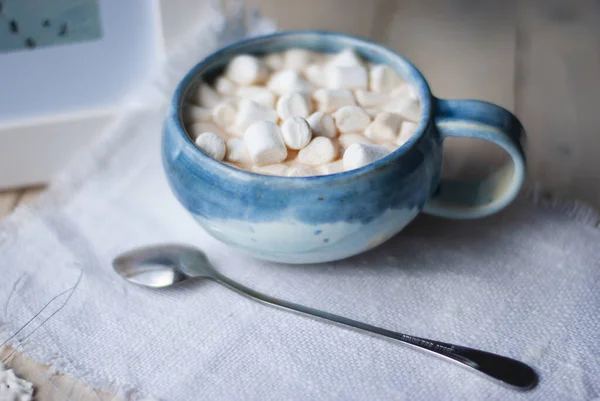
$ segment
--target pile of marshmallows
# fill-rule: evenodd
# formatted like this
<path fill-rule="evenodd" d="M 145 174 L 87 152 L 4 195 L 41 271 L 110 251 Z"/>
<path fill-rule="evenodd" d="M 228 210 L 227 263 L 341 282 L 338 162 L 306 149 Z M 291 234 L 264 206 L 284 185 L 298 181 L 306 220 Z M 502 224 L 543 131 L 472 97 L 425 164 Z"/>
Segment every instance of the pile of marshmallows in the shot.
<path fill-rule="evenodd" d="M 285 176 L 308 176 L 333 174 L 362 167 L 389 154 L 408 140 L 415 130 L 420 114 L 419 100 L 411 88 L 390 66 L 367 64 L 353 50 L 347 49 L 335 54 L 316 53 L 303 49 L 292 49 L 284 52 L 269 54 L 263 57 L 244 55 L 235 56 L 226 67 L 223 75 L 217 77 L 213 88 L 204 82 L 199 85 L 194 101 L 200 106 L 188 104 L 183 111 L 184 122 L 197 147 L 212 158 L 242 169 L 262 174 Z"/>

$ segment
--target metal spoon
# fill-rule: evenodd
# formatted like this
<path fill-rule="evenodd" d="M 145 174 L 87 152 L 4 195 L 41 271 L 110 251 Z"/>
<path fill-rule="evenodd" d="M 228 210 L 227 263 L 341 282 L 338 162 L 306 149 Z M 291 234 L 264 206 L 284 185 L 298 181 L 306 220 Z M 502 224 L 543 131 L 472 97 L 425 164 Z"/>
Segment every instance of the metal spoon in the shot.
<path fill-rule="evenodd" d="M 237 292 L 268 304 L 333 322 L 400 341 L 413 347 L 427 351 L 483 373 L 520 390 L 532 389 L 537 383 L 537 375 L 533 369 L 522 362 L 492 353 L 412 336 L 388 330 L 344 317 L 272 297 L 249 288 L 223 275 L 211 265 L 203 252 L 191 247 L 179 245 L 161 245 L 136 249 L 122 254 L 113 261 L 114 269 L 126 279 L 139 285 L 156 288 L 165 287 L 193 278 L 203 278 L 215 281 Z"/>

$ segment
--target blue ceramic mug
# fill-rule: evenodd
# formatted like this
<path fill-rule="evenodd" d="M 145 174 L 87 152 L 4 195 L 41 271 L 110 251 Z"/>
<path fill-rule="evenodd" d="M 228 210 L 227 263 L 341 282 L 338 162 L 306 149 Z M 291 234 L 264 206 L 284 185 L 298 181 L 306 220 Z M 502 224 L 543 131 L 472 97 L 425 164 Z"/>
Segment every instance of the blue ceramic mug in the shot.
<path fill-rule="evenodd" d="M 242 41 L 220 50 L 204 59 L 189 72 L 177 87 L 165 122 L 162 146 L 163 163 L 173 193 L 208 233 L 223 242 L 245 251 L 258 258 L 287 263 L 313 263 L 337 260 L 366 251 L 382 243 L 400 231 L 422 211 L 439 216 L 464 219 L 486 216 L 501 210 L 514 199 L 523 183 L 525 174 L 525 160 L 521 142 L 524 137 L 523 127 L 515 116 L 499 106 L 475 100 L 447 100 L 434 97 L 421 73 L 408 61 L 387 48 L 363 39 L 336 33 L 312 31 L 280 32 Z M 325 176 L 299 177 L 266 176 L 233 168 L 206 155 L 195 146 L 182 123 L 182 105 L 188 102 L 200 81 L 211 81 L 234 55 L 242 53 L 262 54 L 284 50 L 289 48 L 305 48 L 319 52 L 337 52 L 347 48 L 353 49 L 369 62 L 391 65 L 412 86 L 420 99 L 421 116 L 415 133 L 406 143 L 386 157 L 356 170 Z M 441 179 L 442 147 L 446 137 L 465 137 L 482 139 L 500 145 L 510 156 L 510 161 L 483 180 L 462 182 Z"/>

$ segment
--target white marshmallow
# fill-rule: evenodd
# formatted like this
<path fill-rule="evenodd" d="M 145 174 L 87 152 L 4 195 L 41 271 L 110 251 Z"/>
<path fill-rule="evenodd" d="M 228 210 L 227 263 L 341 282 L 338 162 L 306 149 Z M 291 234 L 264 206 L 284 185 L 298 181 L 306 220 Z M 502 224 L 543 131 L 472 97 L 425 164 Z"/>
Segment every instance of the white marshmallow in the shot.
<path fill-rule="evenodd" d="M 282 123 L 281 128 L 283 139 L 288 148 L 297 150 L 305 147 L 310 141 L 312 137 L 311 129 L 309 123 L 301 117 L 296 116 L 288 118 Z"/>
<path fill-rule="evenodd" d="M 420 115 L 420 108 L 418 100 L 413 99 L 408 97 L 397 97 L 390 100 L 387 104 L 383 106 L 383 110 L 401 115 L 405 119 L 414 122 L 418 122 Z"/>
<path fill-rule="evenodd" d="M 238 163 L 244 165 L 250 164 L 250 158 L 248 154 L 244 140 L 240 138 L 230 138 L 226 143 L 227 150 L 225 159 L 230 162 Z"/>
<path fill-rule="evenodd" d="M 285 172 L 285 176 L 290 177 L 301 177 L 312 176 L 316 175 L 315 171 L 311 168 L 306 166 L 294 165 L 289 167 L 288 167 Z"/>
<path fill-rule="evenodd" d="M 320 175 L 327 175 L 339 173 L 344 171 L 343 164 L 343 160 L 339 160 L 334 162 L 326 164 L 321 165 L 316 167 L 317 171 Z"/>
<path fill-rule="evenodd" d="M 214 85 L 217 92 L 223 95 L 232 95 L 236 91 L 237 87 L 232 81 L 227 78 L 223 76 L 219 76 L 215 81 L 215 85 Z"/>
<path fill-rule="evenodd" d="M 397 145 L 401 145 L 405 143 L 412 136 L 416 130 L 417 126 L 417 124 L 409 121 L 404 121 L 401 125 L 398 137 L 396 143 Z"/>
<path fill-rule="evenodd" d="M 383 105 L 389 101 L 389 96 L 387 93 L 371 92 L 363 90 L 355 90 L 355 97 L 359 105 L 364 108 L 371 108 L 378 107 Z"/>
<path fill-rule="evenodd" d="M 328 61 L 327 66 L 330 67 L 363 67 L 363 61 L 359 55 L 353 50 L 348 48 L 343 50 L 335 55 Z"/>
<path fill-rule="evenodd" d="M 237 164 L 229 162 L 222 162 L 225 164 L 231 167 L 241 170 L 245 170 L 246 168 L 246 166 L 244 166 Z"/>
<path fill-rule="evenodd" d="M 369 72 L 370 86 L 370 90 L 374 92 L 390 92 L 404 82 L 402 80 L 399 76 L 394 69 L 387 65 L 375 65 L 371 67 Z"/>
<path fill-rule="evenodd" d="M 305 49 L 298 48 L 294 49 L 290 49 L 284 52 L 285 67 L 290 69 L 301 70 L 303 69 L 315 59 L 314 53 Z"/>
<path fill-rule="evenodd" d="M 317 110 L 325 112 L 333 112 L 342 107 L 356 104 L 354 97 L 351 91 L 346 89 L 318 89 L 314 91 L 312 96 L 317 104 Z"/>
<path fill-rule="evenodd" d="M 288 118 L 297 116 L 305 118 L 309 116 L 312 110 L 312 106 L 308 98 L 304 94 L 298 93 L 290 93 L 281 96 L 278 100 L 276 106 L 277 112 L 282 120 L 284 120 Z"/>
<path fill-rule="evenodd" d="M 390 152 L 391 153 L 398 149 L 399 147 L 400 146 L 394 143 L 387 142 L 382 145 L 382 146 L 386 147 Z"/>
<path fill-rule="evenodd" d="M 334 115 L 335 123 L 339 131 L 343 133 L 362 131 L 368 126 L 371 121 L 371 119 L 362 108 L 355 106 L 344 106 L 336 111 Z"/>
<path fill-rule="evenodd" d="M 212 122 L 213 120 L 212 113 L 211 109 L 199 107 L 194 105 L 185 105 L 182 110 L 182 119 L 185 124 L 189 124 L 195 122 Z"/>
<path fill-rule="evenodd" d="M 195 94 L 195 102 L 200 106 L 210 108 L 214 107 L 223 100 L 221 95 L 217 93 L 214 89 L 205 83 L 201 83 L 198 87 Z"/>
<path fill-rule="evenodd" d="M 351 145 L 356 143 L 363 144 L 372 144 L 373 142 L 361 134 L 357 133 L 348 133 L 340 135 L 338 139 L 341 146 L 344 149 L 348 148 Z"/>
<path fill-rule="evenodd" d="M 396 142 L 398 132 L 403 118 L 398 114 L 386 112 L 382 112 L 376 116 L 374 120 L 365 130 L 365 136 L 372 141 L 381 142 Z"/>
<path fill-rule="evenodd" d="M 330 139 L 325 137 L 315 137 L 308 145 L 299 151 L 297 159 L 300 163 L 314 166 L 328 163 L 334 160 L 338 153 L 337 145 Z"/>
<path fill-rule="evenodd" d="M 353 170 L 365 166 L 390 154 L 390 152 L 386 147 L 378 145 L 362 144 L 353 144 L 345 150 L 343 157 L 343 165 L 345 171 Z"/>
<path fill-rule="evenodd" d="M 268 108 L 275 108 L 276 98 L 276 94 L 264 87 L 260 86 L 242 86 L 237 89 L 235 94 L 239 97 L 252 100 Z"/>
<path fill-rule="evenodd" d="M 226 147 L 225 143 L 222 138 L 218 135 L 212 132 L 204 132 L 197 137 L 195 141 L 196 146 L 206 154 L 216 160 L 222 161 L 225 155 L 226 151 Z"/>
<path fill-rule="evenodd" d="M 197 138 L 201 134 L 205 132 L 211 132 L 216 134 L 222 138 L 226 137 L 222 130 L 213 124 L 209 123 L 199 122 L 201 123 L 194 123 L 190 125 L 188 131 L 193 139 Z"/>
<path fill-rule="evenodd" d="M 244 134 L 244 140 L 250 157 L 254 165 L 258 166 L 262 166 L 279 163 L 285 160 L 287 156 L 287 150 L 282 137 L 279 127 L 273 121 L 257 121 L 248 127 Z"/>
<path fill-rule="evenodd" d="M 383 109 L 376 107 L 372 108 L 363 108 L 363 110 L 370 116 L 368 117 L 374 118 L 383 111 L 381 110 Z"/>
<path fill-rule="evenodd" d="M 283 57 L 282 53 L 271 53 L 264 56 L 263 60 L 267 67 L 274 71 L 282 69 L 285 67 L 284 57 Z"/>
<path fill-rule="evenodd" d="M 284 164 L 271 164 L 273 165 L 259 166 L 252 166 L 252 171 L 261 174 L 279 176 L 284 176 L 287 170 L 288 170 L 288 166 Z"/>
<path fill-rule="evenodd" d="M 312 85 L 302 77 L 298 71 L 291 69 L 285 69 L 276 72 L 273 74 L 267 83 L 267 88 L 279 95 L 282 95 L 293 92 L 310 93 L 313 89 Z"/>
<path fill-rule="evenodd" d="M 231 136 L 238 137 L 242 137 L 244 133 L 244 130 L 236 125 L 235 124 L 230 126 L 225 129 L 225 133 Z"/>
<path fill-rule="evenodd" d="M 232 81 L 240 85 L 250 85 L 263 82 L 267 78 L 268 72 L 266 65 L 257 57 L 250 55 L 237 55 L 230 61 L 225 70 L 225 76 Z"/>
<path fill-rule="evenodd" d="M 389 93 L 391 98 L 403 97 L 407 97 L 418 101 L 418 96 L 410 84 L 404 82 Z"/>
<path fill-rule="evenodd" d="M 386 111 L 393 112 L 399 114 L 404 118 L 413 122 L 418 122 L 420 115 L 420 109 L 419 100 L 417 95 L 409 84 L 405 83 L 394 89 L 390 94 L 391 99 L 382 107 Z"/>
<path fill-rule="evenodd" d="M 217 105 L 213 110 L 213 120 L 219 127 L 224 129 L 231 126 L 235 123 L 237 111 L 234 103 L 230 101 L 228 102 L 223 102 Z"/>
<path fill-rule="evenodd" d="M 236 118 L 236 128 L 244 132 L 253 123 L 259 121 L 270 121 L 274 123 L 278 122 L 278 116 L 276 111 L 270 108 L 268 108 L 258 103 L 248 99 L 240 99 L 238 106 L 238 110 Z"/>
<path fill-rule="evenodd" d="M 368 85 L 368 77 L 367 70 L 363 67 L 332 67 L 327 69 L 327 87 L 335 89 L 367 89 Z"/>
<path fill-rule="evenodd" d="M 327 85 L 326 74 L 324 69 L 322 65 L 316 64 L 310 64 L 305 68 L 304 73 L 305 76 L 311 84 L 317 87 L 324 87 Z"/>
<path fill-rule="evenodd" d="M 337 135 L 337 131 L 333 117 L 331 115 L 321 111 L 317 111 L 308 117 L 307 121 L 312 131 L 315 136 L 321 136 L 329 138 L 335 138 Z"/>

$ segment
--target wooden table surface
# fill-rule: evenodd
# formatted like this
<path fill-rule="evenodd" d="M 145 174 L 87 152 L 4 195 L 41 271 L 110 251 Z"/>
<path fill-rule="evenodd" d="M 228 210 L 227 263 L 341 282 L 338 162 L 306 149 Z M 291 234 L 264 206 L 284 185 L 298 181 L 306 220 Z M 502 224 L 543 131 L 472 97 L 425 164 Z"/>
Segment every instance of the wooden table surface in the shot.
<path fill-rule="evenodd" d="M 528 134 L 527 154 L 530 179 L 542 182 L 547 191 L 569 198 L 576 198 L 600 207 L 600 74 L 600 2 L 593 0 L 507 0 L 503 1 L 487 0 L 304 0 L 300 1 L 266 0 L 246 0 L 249 4 L 258 6 L 264 15 L 276 21 L 282 29 L 322 29 L 340 31 L 362 36 L 384 44 L 406 56 L 421 69 L 437 96 L 444 97 L 481 99 L 497 103 L 514 112 L 523 122 Z M 472 166 L 498 162 L 503 156 L 498 151 L 478 142 L 459 140 L 448 145 L 454 174 L 475 170 Z M 0 218 L 17 206 L 34 200 L 43 187 L 37 187 L 0 192 Z M 43 387 L 47 385 L 25 368 L 22 374 Z M 71 399 L 99 399 L 84 392 L 76 397 L 71 392 Z M 60 385 L 66 381 L 71 386 L 68 379 L 55 380 Z M 48 397 L 43 399 L 67 399 Z"/>

